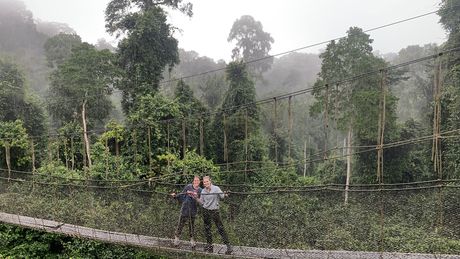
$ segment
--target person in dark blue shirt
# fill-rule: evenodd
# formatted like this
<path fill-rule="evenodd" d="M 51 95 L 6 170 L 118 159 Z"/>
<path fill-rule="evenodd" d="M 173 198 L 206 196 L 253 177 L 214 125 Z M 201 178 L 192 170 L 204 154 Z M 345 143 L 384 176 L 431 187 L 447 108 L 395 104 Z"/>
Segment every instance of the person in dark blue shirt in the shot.
<path fill-rule="evenodd" d="M 197 213 L 197 200 L 200 196 L 202 190 L 199 186 L 201 181 L 199 177 L 195 176 L 193 180 L 192 184 L 188 184 L 181 193 L 171 193 L 171 197 L 172 196 L 182 203 L 180 216 L 177 228 L 175 232 L 174 245 L 177 246 L 179 245 L 179 241 L 184 225 L 188 222 L 189 230 L 190 240 L 192 248 L 196 247 L 195 237 L 195 230 L 194 226 L 195 220 Z"/>

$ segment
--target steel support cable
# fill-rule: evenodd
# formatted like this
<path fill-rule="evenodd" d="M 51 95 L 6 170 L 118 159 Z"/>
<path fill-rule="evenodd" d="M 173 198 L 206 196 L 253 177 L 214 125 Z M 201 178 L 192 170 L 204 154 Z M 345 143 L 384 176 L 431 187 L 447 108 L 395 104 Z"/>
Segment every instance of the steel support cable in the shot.
<path fill-rule="evenodd" d="M 374 74 L 381 72 L 383 70 L 389 70 L 398 68 L 425 61 L 431 59 L 453 52 L 460 50 L 460 46 L 459 46 L 434 54 L 420 58 L 394 65 L 367 72 L 351 77 L 333 82 L 331 82 L 324 85 L 335 84 L 341 84 L 354 81 L 368 76 Z M 309 87 L 304 89 L 280 95 L 259 100 L 245 104 L 229 107 L 220 111 L 216 112 L 194 113 L 190 114 L 191 117 L 194 116 L 202 117 L 211 116 L 225 111 L 248 107 L 251 105 L 258 105 L 272 102 L 275 98 L 279 100 L 285 99 L 291 97 L 308 93 L 313 91 L 313 87 Z M 61 136 L 64 134 L 58 133 L 54 133 L 52 134 L 45 134 L 41 135 L 29 136 L 30 139 L 39 139 L 43 137 L 50 136 Z M 172 119 L 159 120 L 155 123 L 168 123 L 168 122 L 186 119 L 187 118 L 176 118 Z M 105 129 L 99 129 L 95 130 L 90 130 L 86 133 L 93 134 L 101 133 L 105 132 Z M 80 133 L 76 134 L 66 134 L 66 136 L 80 136 Z M 318 88 L 319 91 L 325 87 Z M 147 127 L 147 124 L 141 127 Z M 10 138 L 1 138 L 7 140 Z"/>
<path fill-rule="evenodd" d="M 332 82 L 328 82 L 321 87 L 316 89 L 325 89 L 329 84 L 338 85 L 354 81 L 375 74 L 379 73 L 383 70 L 391 70 L 399 68 L 420 62 L 436 58 L 443 55 L 460 50 L 460 45 L 437 53 L 420 58 L 412 60 L 398 64 L 377 69 L 365 72 L 358 75 L 353 76 L 341 80 L 337 80 Z M 230 110 L 247 107 L 251 105 L 269 103 L 275 100 L 280 100 L 311 92 L 315 89 L 312 87 L 299 90 L 288 93 L 266 98 L 245 104 L 229 107 L 219 112 L 224 112 Z M 207 113 L 195 113 L 201 116 L 204 115 L 212 115 L 218 113 L 218 112 L 209 112 Z M 162 122 L 161 120 L 157 122 Z"/>
<path fill-rule="evenodd" d="M 251 60 L 243 62 L 243 64 L 250 64 L 280 56 L 292 53 L 314 47 L 326 44 L 332 41 L 336 41 L 338 40 L 348 38 L 345 34 L 344 36 L 334 38 L 297 48 L 275 54 L 266 56 L 261 58 Z M 442 9 L 438 9 L 433 11 L 432 11 L 400 20 L 379 26 L 363 30 L 363 32 L 370 32 L 389 27 L 406 22 L 434 14 Z M 205 75 L 222 71 L 224 71 L 227 67 L 221 67 L 223 68 L 214 69 L 198 73 L 185 76 L 178 78 L 171 79 L 160 82 L 159 85 L 165 84 L 169 84 L 172 82 L 176 82 L 182 80 Z M 121 93 L 123 90 L 111 90 L 111 93 Z M 87 95 L 90 97 L 97 97 L 102 95 L 100 93 L 96 95 Z M 446 9 L 456 8 L 458 6 L 452 6 Z"/>
<path fill-rule="evenodd" d="M 430 135 L 431 136 L 426 136 L 403 141 L 393 142 L 395 143 L 389 143 L 382 146 L 382 149 L 385 149 L 397 147 L 410 144 L 415 144 L 433 139 L 436 136 Z M 325 160 L 325 158 L 321 158 L 315 159 L 309 159 L 305 161 L 301 160 L 294 161 L 293 164 L 286 163 L 278 164 L 277 168 L 287 168 L 292 166 L 299 165 L 305 163 L 309 163 L 321 161 Z M 369 147 L 366 150 L 353 152 L 351 155 L 374 151 L 378 147 L 376 144 L 371 146 L 360 146 L 363 147 Z M 329 158 L 326 160 L 333 160 L 349 156 L 347 155 L 340 155 L 342 156 L 337 156 Z M 219 171 L 222 172 L 239 172 L 242 170 L 227 170 L 225 171 Z M 325 152 L 320 152 L 314 155 L 318 157 Z M 271 161 L 265 162 L 261 161 L 257 163 L 271 163 Z M 233 163 L 243 163 L 239 161 Z M 264 168 L 256 168 L 259 170 Z M 348 148 L 347 146 L 342 148 Z"/>
<path fill-rule="evenodd" d="M 314 47 L 326 44 L 332 41 L 336 41 L 342 39 L 347 38 L 347 36 L 338 37 L 325 41 L 323 41 L 287 51 L 279 53 L 273 55 L 269 55 L 264 57 L 243 62 L 245 64 L 249 64 L 284 55 Z M 363 30 L 363 32 L 370 32 L 374 31 L 395 25 L 406 22 L 437 13 L 441 9 L 438 9 L 433 11 L 411 17 L 400 20 L 383 25 Z M 162 84 L 166 84 L 172 82 L 200 76 L 225 70 L 225 66 L 224 68 L 215 69 L 195 74 L 182 77 L 175 79 L 167 80 L 159 83 Z M 454 6 L 449 8 L 454 8 Z"/>
<path fill-rule="evenodd" d="M 277 169 L 289 168 L 294 166 L 301 165 L 304 163 L 311 163 L 323 161 L 326 159 L 324 158 L 319 158 L 317 159 L 310 159 L 306 161 L 298 160 L 290 165 L 289 164 L 283 165 L 279 165 L 278 164 Z M 365 150 L 357 151 L 353 152 L 353 153 L 329 158 L 326 160 L 334 160 L 347 157 L 349 155 L 355 155 L 370 152 L 374 152 L 375 150 L 375 146 L 374 148 L 370 148 Z M 406 142 L 395 145 L 384 145 L 383 148 L 386 149 L 390 148 L 397 147 L 409 144 L 413 144 L 425 141 L 431 140 L 433 138 L 426 138 L 428 139 L 414 140 L 410 142 Z M 223 171 L 219 171 L 222 173 L 227 173 L 244 172 L 244 170 L 227 170 Z M 270 169 L 273 167 L 259 167 L 261 168 L 257 168 L 257 170 Z"/>

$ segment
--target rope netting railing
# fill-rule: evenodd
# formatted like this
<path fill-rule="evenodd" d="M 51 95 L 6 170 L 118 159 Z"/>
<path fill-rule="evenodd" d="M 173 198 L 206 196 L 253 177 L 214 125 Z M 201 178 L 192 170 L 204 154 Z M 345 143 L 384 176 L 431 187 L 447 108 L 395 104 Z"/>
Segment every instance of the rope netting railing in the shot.
<path fill-rule="evenodd" d="M 347 205 L 343 199 L 345 186 L 340 184 L 311 186 L 247 186 L 243 185 L 221 186 L 230 195 L 221 202 L 220 212 L 232 245 L 239 247 L 253 247 L 260 250 L 296 251 L 296 256 L 303 257 L 302 253 L 338 250 L 386 253 L 386 258 L 394 252 L 400 252 L 393 258 L 403 258 L 399 253 L 460 254 L 460 180 L 435 180 L 413 183 L 397 184 L 349 185 Z M 171 184 L 153 181 L 132 185 L 121 183 L 111 185 L 106 182 L 44 182 L 42 176 L 13 173 L 9 179 L 5 171 L 0 171 L 0 211 L 7 213 L 65 223 L 94 229 L 161 238 L 173 238 L 180 211 L 180 204 L 170 196 L 171 192 L 180 192 L 185 184 Z M 199 214 L 196 221 L 196 240 L 204 242 L 203 223 Z M 185 229 L 181 238 L 187 241 Z"/>

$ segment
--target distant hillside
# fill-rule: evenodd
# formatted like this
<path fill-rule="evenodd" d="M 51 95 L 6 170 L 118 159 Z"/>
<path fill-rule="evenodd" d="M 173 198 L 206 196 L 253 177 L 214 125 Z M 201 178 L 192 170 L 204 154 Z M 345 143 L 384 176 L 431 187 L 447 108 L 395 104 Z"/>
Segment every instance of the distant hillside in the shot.
<path fill-rule="evenodd" d="M 306 88 L 312 85 L 316 79 L 321 67 L 321 61 L 318 55 L 314 54 L 300 53 L 292 53 L 275 59 L 271 69 L 264 73 L 263 77 L 263 81 L 258 81 L 256 85 L 256 89 L 258 96 L 262 97 L 267 96 L 271 96 L 278 93 L 284 93 L 291 92 Z"/>
<path fill-rule="evenodd" d="M 33 14 L 26 7 L 23 2 L 15 0 L 0 0 L 0 56 L 9 58 L 23 69 L 30 88 L 43 97 L 48 86 L 48 81 L 49 69 L 46 64 L 46 59 L 44 53 L 43 45 L 49 37 L 61 32 L 71 33 L 75 31 L 65 24 L 59 23 L 34 20 Z"/>

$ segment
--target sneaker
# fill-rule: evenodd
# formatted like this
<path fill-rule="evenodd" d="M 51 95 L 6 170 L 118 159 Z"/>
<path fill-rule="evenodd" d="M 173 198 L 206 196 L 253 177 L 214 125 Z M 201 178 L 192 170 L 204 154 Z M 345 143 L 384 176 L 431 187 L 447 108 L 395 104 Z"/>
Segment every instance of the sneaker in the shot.
<path fill-rule="evenodd" d="M 173 242 L 174 246 L 178 246 L 179 244 L 179 239 L 176 235 Z"/>
<path fill-rule="evenodd" d="M 194 239 L 195 238 L 191 238 L 190 242 L 192 249 L 196 247 L 196 243 Z"/>
<path fill-rule="evenodd" d="M 232 254 L 233 250 L 233 248 L 229 245 L 227 245 L 227 249 L 225 253 L 227 255 L 228 255 Z"/>
<path fill-rule="evenodd" d="M 204 251 L 209 253 L 213 253 L 213 246 L 211 245 L 205 245 Z"/>

